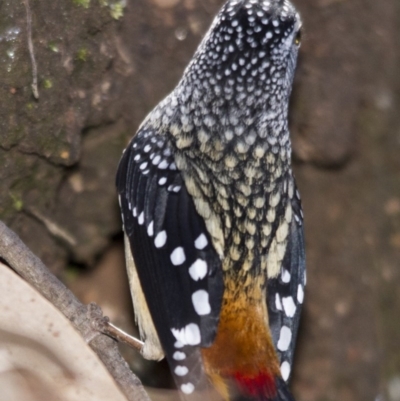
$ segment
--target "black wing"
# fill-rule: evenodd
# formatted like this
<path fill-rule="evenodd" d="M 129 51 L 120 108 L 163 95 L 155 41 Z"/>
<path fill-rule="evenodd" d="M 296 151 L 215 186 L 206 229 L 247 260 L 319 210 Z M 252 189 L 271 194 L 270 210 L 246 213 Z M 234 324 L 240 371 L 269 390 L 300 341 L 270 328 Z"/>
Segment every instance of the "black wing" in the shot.
<path fill-rule="evenodd" d="M 125 232 L 129 239 L 138 275 L 157 333 L 178 386 L 188 399 L 198 390 L 203 390 L 206 384 L 199 347 L 207 347 L 213 342 L 218 323 L 223 291 L 223 283 L 221 262 L 213 246 L 203 220 L 197 212 L 174 161 L 174 151 L 165 135 L 161 135 L 149 129 L 142 128 L 126 149 L 120 162 L 117 175 L 117 187 L 119 193 Z"/>
<path fill-rule="evenodd" d="M 292 208 L 292 218 L 289 231 L 287 246 L 280 273 L 277 278 L 268 280 L 267 294 L 267 301 L 269 317 L 269 322 L 273 340 L 280 361 L 281 373 L 284 380 L 288 381 L 290 377 L 302 305 L 304 297 L 304 289 L 306 281 L 304 239 L 301 204 L 297 190 L 291 202 Z"/>

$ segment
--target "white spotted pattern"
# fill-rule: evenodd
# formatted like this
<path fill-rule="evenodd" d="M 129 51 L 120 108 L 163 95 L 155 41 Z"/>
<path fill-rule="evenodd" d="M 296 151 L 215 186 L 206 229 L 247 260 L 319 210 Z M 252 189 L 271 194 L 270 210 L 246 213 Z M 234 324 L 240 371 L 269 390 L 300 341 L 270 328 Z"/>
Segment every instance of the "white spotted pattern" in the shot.
<path fill-rule="evenodd" d="M 203 279 L 207 274 L 208 267 L 206 262 L 205 261 L 201 259 L 197 259 L 191 266 L 189 269 L 189 273 L 192 279 L 196 281 Z"/>
<path fill-rule="evenodd" d="M 181 391 L 186 394 L 192 394 L 194 390 L 194 386 L 191 382 L 184 384 L 181 385 Z"/>
<path fill-rule="evenodd" d="M 168 165 L 168 162 L 166 160 L 162 160 L 158 166 L 159 169 L 163 169 L 161 170 L 167 169 Z"/>
<path fill-rule="evenodd" d="M 291 342 L 292 336 L 292 332 L 290 328 L 286 326 L 282 326 L 280 331 L 280 335 L 279 340 L 277 346 L 280 351 L 287 351 L 289 348 Z"/>
<path fill-rule="evenodd" d="M 199 250 L 203 250 L 208 244 L 208 242 L 207 238 L 203 232 L 195 241 L 195 248 Z"/>
<path fill-rule="evenodd" d="M 147 232 L 150 237 L 152 237 L 154 234 L 154 221 L 151 221 L 149 225 L 148 224 Z"/>
<path fill-rule="evenodd" d="M 194 308 L 197 314 L 201 316 L 209 314 L 211 311 L 211 307 L 209 301 L 209 295 L 207 291 L 200 289 L 202 290 L 198 290 L 192 294 L 192 300 Z"/>
<path fill-rule="evenodd" d="M 173 265 L 177 266 L 182 264 L 185 262 L 186 258 L 184 250 L 182 247 L 178 247 L 174 249 L 170 256 L 171 261 Z"/>
<path fill-rule="evenodd" d="M 166 181 L 167 183 L 167 178 L 165 177 L 161 177 L 158 182 L 158 183 L 160 186 L 165 185 Z"/>
<path fill-rule="evenodd" d="M 144 212 L 141 212 L 141 213 L 138 218 L 138 223 L 139 225 L 143 225 L 144 223 Z"/>
<path fill-rule="evenodd" d="M 173 355 L 173 359 L 177 361 L 181 361 L 185 359 L 186 358 L 186 354 L 185 353 L 180 351 L 175 351 Z"/>
<path fill-rule="evenodd" d="M 288 317 L 292 318 L 295 314 L 296 310 L 296 306 L 295 304 L 292 296 L 288 296 L 290 297 L 286 297 L 282 298 L 282 302 L 285 313 Z"/>
<path fill-rule="evenodd" d="M 297 295 L 297 299 L 300 304 L 302 304 L 304 300 L 304 290 L 302 284 L 299 284 L 298 286 Z"/>
<path fill-rule="evenodd" d="M 198 325 L 194 323 L 191 323 L 181 329 L 178 329 L 172 328 L 171 331 L 177 341 L 180 341 L 182 344 L 187 345 L 192 345 L 192 346 L 200 344 L 201 340 L 201 335 L 200 330 Z"/>
<path fill-rule="evenodd" d="M 287 381 L 289 378 L 291 370 L 291 367 L 288 361 L 284 361 L 281 365 L 280 369 L 283 380 Z"/>
<path fill-rule="evenodd" d="M 276 293 L 275 296 L 276 309 L 282 311 L 282 307 L 281 300 L 279 293 Z"/>
<path fill-rule="evenodd" d="M 289 283 L 291 278 L 291 275 L 289 271 L 283 268 L 282 271 L 281 275 L 282 279 L 283 282 L 285 283 Z"/>
<path fill-rule="evenodd" d="M 160 231 L 155 238 L 154 242 L 156 247 L 156 248 L 160 248 L 164 246 L 166 242 L 167 238 L 167 236 L 166 231 Z"/>
<path fill-rule="evenodd" d="M 174 372 L 176 375 L 181 376 L 185 376 L 188 372 L 189 371 L 187 367 L 185 366 L 181 366 L 179 365 L 175 367 Z"/>

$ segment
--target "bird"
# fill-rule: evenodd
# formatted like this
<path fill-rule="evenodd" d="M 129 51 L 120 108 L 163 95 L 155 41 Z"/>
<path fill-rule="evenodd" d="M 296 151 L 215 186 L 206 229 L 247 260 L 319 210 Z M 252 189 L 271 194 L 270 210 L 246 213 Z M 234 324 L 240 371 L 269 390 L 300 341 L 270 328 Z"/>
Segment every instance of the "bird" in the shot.
<path fill-rule="evenodd" d="M 167 359 L 182 400 L 293 401 L 293 397 L 288 387 L 306 282 L 303 212 L 291 164 L 291 144 L 288 124 L 289 102 L 301 39 L 302 21 L 293 4 L 287 0 L 228 0 L 222 7 L 185 70 L 175 89 L 149 113 L 124 151 L 118 167 L 116 182 L 123 223 L 127 269 L 136 318 L 143 342 L 142 355 L 149 360 Z"/>

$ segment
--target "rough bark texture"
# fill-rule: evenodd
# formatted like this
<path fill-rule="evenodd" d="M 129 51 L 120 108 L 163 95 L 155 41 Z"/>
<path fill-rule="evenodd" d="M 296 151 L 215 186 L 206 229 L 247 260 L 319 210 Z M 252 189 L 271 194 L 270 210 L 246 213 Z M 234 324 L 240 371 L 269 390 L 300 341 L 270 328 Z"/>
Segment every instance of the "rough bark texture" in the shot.
<path fill-rule="evenodd" d="M 385 393 L 393 401 L 400 399 L 395 384 L 400 382 L 400 355 L 397 350 L 400 337 L 400 274 L 397 266 L 400 255 L 400 96 L 400 4 L 398 0 L 297 0 L 296 4 L 303 16 L 305 31 L 291 109 L 291 126 L 296 163 L 295 170 L 304 205 L 307 241 L 308 279 L 307 298 L 293 384 L 298 400 L 367 400 Z M 30 1 L 32 16 L 32 38 L 38 72 L 39 101 L 32 96 L 32 65 L 29 52 L 26 10 L 22 0 L 4 0 L 0 5 L 0 131 L 0 215 L 53 270 L 60 272 L 70 260 L 92 265 L 120 228 L 114 185 L 114 175 L 121 151 L 148 111 L 174 87 L 200 39 L 223 0 L 129 0 L 125 9 L 122 2 L 95 0 Z"/>

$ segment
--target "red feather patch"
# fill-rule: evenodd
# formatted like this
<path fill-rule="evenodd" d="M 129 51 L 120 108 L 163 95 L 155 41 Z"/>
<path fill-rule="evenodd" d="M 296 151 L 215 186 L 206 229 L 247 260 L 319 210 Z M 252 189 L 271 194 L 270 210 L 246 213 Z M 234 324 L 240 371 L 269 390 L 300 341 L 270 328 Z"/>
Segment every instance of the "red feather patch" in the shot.
<path fill-rule="evenodd" d="M 269 372 L 261 371 L 255 375 L 251 375 L 239 373 L 236 373 L 234 376 L 237 383 L 240 389 L 245 393 L 251 396 L 257 397 L 258 396 L 263 396 L 271 399 L 275 397 L 276 393 L 276 384 L 274 375 Z"/>

